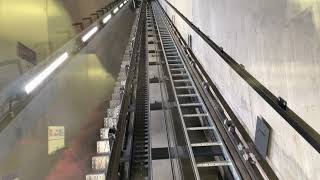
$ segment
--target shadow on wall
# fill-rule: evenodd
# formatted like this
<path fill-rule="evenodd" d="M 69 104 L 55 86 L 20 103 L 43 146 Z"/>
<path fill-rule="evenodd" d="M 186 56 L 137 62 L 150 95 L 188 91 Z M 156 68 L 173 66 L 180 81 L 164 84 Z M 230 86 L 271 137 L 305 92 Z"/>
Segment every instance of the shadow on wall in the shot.
<path fill-rule="evenodd" d="M 292 13 L 298 13 L 307 11 L 311 13 L 313 23 L 315 26 L 318 32 L 320 32 L 320 1 L 318 0 L 294 0 L 293 2 L 294 6 L 293 9 L 295 9 L 295 12 Z M 320 34 L 319 35 L 320 37 Z"/>
<path fill-rule="evenodd" d="M 283 179 L 292 179 L 307 180 L 308 178 L 305 171 L 301 168 L 300 164 L 291 156 L 287 155 L 287 153 L 285 149 L 281 148 L 281 147 L 278 143 L 274 142 L 272 145 L 273 151 L 276 152 L 275 155 L 274 159 L 282 159 L 282 161 L 289 162 L 291 163 L 286 163 L 286 165 L 281 167 L 283 167 L 283 168 L 280 173 L 278 170 L 277 174 L 281 177 L 278 178 Z M 292 170 L 295 170 L 296 174 L 294 175 L 292 175 Z M 316 176 L 315 174 L 310 174 L 309 176 L 311 177 Z M 281 175 L 286 174 L 285 178 Z M 273 169 L 277 170 L 276 168 Z"/>

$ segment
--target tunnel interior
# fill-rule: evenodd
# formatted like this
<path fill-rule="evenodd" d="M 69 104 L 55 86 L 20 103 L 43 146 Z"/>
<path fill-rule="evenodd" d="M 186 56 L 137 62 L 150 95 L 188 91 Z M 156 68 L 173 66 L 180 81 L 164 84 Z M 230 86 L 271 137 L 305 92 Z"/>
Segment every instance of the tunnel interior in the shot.
<path fill-rule="evenodd" d="M 107 179 L 229 179 L 299 179 L 311 180 L 320 178 L 320 124 L 317 120 L 320 110 L 320 77 L 319 0 L 302 1 L 275 0 L 254 2 L 245 0 L 113 0 L 73 1 L 33 0 L 0 0 L 0 115 L 0 180 L 31 179 L 69 180 L 74 179 L 98 180 Z"/>

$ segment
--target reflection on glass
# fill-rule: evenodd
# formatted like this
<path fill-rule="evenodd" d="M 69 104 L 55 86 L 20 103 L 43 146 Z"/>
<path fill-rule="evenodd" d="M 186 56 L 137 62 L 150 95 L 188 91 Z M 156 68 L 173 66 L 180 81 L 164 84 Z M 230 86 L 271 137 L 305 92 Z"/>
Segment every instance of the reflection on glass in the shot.
<path fill-rule="evenodd" d="M 124 48 L 127 43 L 127 36 L 114 36 L 115 33 L 123 34 L 132 26 L 127 21 L 134 20 L 129 16 L 119 21 L 119 25 L 115 23 L 114 28 L 122 30 L 118 32 L 107 32 L 111 35 L 106 36 L 106 31 L 97 35 L 101 41 L 97 41 L 84 48 L 78 54 L 78 44 L 85 33 L 78 35 L 53 54 L 49 58 L 38 63 L 36 67 L 30 64 L 31 71 L 24 70 L 25 66 L 20 62 L 27 62 L 21 59 L 9 61 L 14 62 L 5 67 L 7 75 L 19 71 L 14 77 L 19 77 L 13 83 L 3 89 L 0 88 L 1 93 L 0 98 L 0 114 L 5 115 L 9 112 L 8 119 L 0 122 L 0 179 L 20 179 L 35 180 L 39 179 L 56 180 L 82 179 L 91 167 L 88 161 L 96 150 L 97 146 L 86 146 L 89 140 L 95 138 L 96 134 L 100 129 L 103 118 L 105 103 L 112 95 L 115 80 L 114 78 L 120 68 L 118 62 L 123 52 L 111 50 L 114 45 L 114 37 L 118 37 L 116 42 Z M 44 86 L 38 86 L 37 91 L 32 91 L 35 96 L 25 93 L 24 87 L 53 63 L 65 52 L 69 52 L 68 63 L 47 80 Z M 14 40 L 5 42 L 12 42 L 11 46 L 3 46 L 0 34 L 0 52 L 7 51 L 9 55 L 15 55 Z M 97 168 L 104 165 L 108 161 L 108 157 L 98 158 L 100 164 L 96 164 Z M 110 151 L 110 147 L 102 141 L 100 150 L 104 152 Z M 99 25 L 93 22 L 86 32 Z M 23 41 L 27 46 L 38 52 L 35 47 Z M 0 87 L 2 78 L 9 78 L 0 75 Z M 56 25 L 53 20 L 49 27 Z M 3 57 L 0 53 L 0 65 Z M 11 66 L 15 71 L 6 68 Z M 111 37 L 113 41 L 105 41 Z M 9 0 L 2 1 L 9 4 Z M 51 35 L 48 39 L 56 37 Z M 18 68 L 22 69 L 21 75 Z M 49 34 L 55 32 L 50 30 Z M 97 48 L 91 46 L 104 47 Z M 39 6 L 44 5 L 40 2 Z M 13 109 L 18 111 L 9 111 Z"/>
<path fill-rule="evenodd" d="M 49 155 L 52 154 L 61 149 L 64 148 L 65 144 L 65 130 L 64 126 L 48 126 L 48 153 Z"/>
<path fill-rule="evenodd" d="M 75 33 L 72 27 L 72 20 L 70 16 L 70 9 L 65 9 L 62 4 L 54 0 L 26 0 L 22 1 L 18 0 L 0 0 L 0 23 L 1 21 L 0 35 L 0 90 L 26 72 L 33 68 L 35 63 L 32 63 L 28 60 L 18 55 L 19 49 L 19 44 L 23 44 L 36 54 L 36 58 L 34 62 L 38 63 L 45 59 L 50 54 L 56 50 L 72 38 L 75 34 Z"/>

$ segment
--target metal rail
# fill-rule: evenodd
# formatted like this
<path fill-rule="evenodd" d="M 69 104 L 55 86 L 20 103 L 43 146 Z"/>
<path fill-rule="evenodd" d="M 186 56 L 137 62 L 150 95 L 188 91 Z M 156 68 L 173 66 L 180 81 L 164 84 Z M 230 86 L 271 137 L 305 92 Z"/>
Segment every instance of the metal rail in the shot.
<path fill-rule="evenodd" d="M 131 168 L 131 179 L 150 179 L 151 177 L 150 171 L 151 161 L 150 143 L 149 122 L 149 102 L 148 75 L 146 56 L 146 17 L 150 16 L 146 10 L 147 7 L 144 4 L 141 9 L 142 9 L 142 16 L 143 21 L 141 25 L 142 29 L 140 37 L 141 38 L 140 42 L 138 68 L 138 76 L 136 97 L 135 116 L 134 124 L 133 143 L 132 159 Z"/>
<path fill-rule="evenodd" d="M 186 139 L 188 151 L 189 151 L 194 173 L 196 179 L 201 179 L 201 174 L 198 168 L 217 167 L 227 166 L 231 170 L 234 179 L 240 179 L 240 177 L 228 152 L 216 128 L 206 107 L 203 102 L 193 81 L 170 34 L 163 18 L 163 14 L 155 2 L 152 2 L 153 11 L 155 18 L 158 32 L 166 64 L 169 74 L 170 81 L 172 86 L 180 117 L 184 131 L 184 135 Z M 210 147 L 213 146 L 219 146 L 223 152 L 223 158 L 205 162 L 198 161 L 195 157 L 193 152 L 194 148 L 201 147 Z M 194 131 L 208 131 L 209 136 L 206 137 L 207 142 L 197 143 L 192 143 L 190 137 Z M 193 126 L 187 121 L 196 121 L 200 121 L 202 126 Z"/>
<path fill-rule="evenodd" d="M 232 69 L 258 93 L 273 109 L 277 112 L 297 131 L 316 151 L 320 152 L 320 134 L 316 131 L 309 125 L 300 117 L 293 111 L 283 103 L 282 99 L 278 98 L 265 87 L 238 63 L 219 46 L 214 42 L 196 26 L 189 20 L 178 10 L 169 2 L 166 0 L 161 0 L 168 4 L 184 21 L 187 24 L 218 54 Z"/>
<path fill-rule="evenodd" d="M 195 56 L 190 48 L 185 41 L 175 25 L 170 21 L 170 17 L 165 13 L 164 9 L 160 6 L 165 15 L 167 20 L 170 25 L 172 32 L 177 38 L 175 41 L 176 43 L 181 45 L 179 50 L 183 54 L 187 61 L 185 61 L 190 73 L 194 79 L 198 88 L 199 92 L 208 108 L 209 112 L 213 115 L 213 120 L 214 120 L 222 138 L 223 138 L 232 158 L 234 161 L 242 177 L 246 177 L 247 172 L 254 179 L 262 179 L 262 176 L 268 179 L 278 179 L 274 172 L 270 166 L 267 162 L 258 152 L 251 138 L 247 132 L 243 127 L 237 117 L 232 110 L 206 72 Z M 223 113 L 223 109 L 225 110 L 232 120 L 232 123 L 226 123 L 225 114 Z M 249 153 L 253 153 L 254 158 L 245 159 L 245 154 Z M 239 143 L 241 144 L 245 144 L 246 148 L 239 150 L 238 147 Z M 234 131 L 234 127 L 241 135 L 239 138 L 239 134 Z M 257 163 L 252 164 L 253 161 Z M 214 117 L 215 113 L 217 118 Z M 240 140 L 243 139 L 244 141 Z"/>
<path fill-rule="evenodd" d="M 142 14 L 140 10 L 140 14 L 137 15 L 138 22 L 137 29 L 135 35 L 136 35 L 132 49 L 133 54 L 131 56 L 131 61 L 130 68 L 128 74 L 128 78 L 126 82 L 126 87 L 127 87 L 124 92 L 124 95 L 118 122 L 117 127 L 115 142 L 112 148 L 109 167 L 108 165 L 107 177 L 106 179 L 114 180 L 119 178 L 119 169 L 121 162 L 121 154 L 123 149 L 124 139 L 126 131 L 127 121 L 128 121 L 127 117 L 127 113 L 129 109 L 131 94 L 132 89 L 130 87 L 132 87 L 134 78 L 133 78 L 136 70 L 135 68 L 135 64 L 139 55 L 135 52 L 138 52 L 139 44 L 141 44 L 140 39 L 140 33 L 143 27 L 142 26 L 143 19 L 142 18 Z"/>
<path fill-rule="evenodd" d="M 148 39 L 146 43 L 148 44 L 148 59 L 150 68 L 149 72 L 158 72 L 154 74 L 154 78 L 150 78 L 149 85 L 152 83 L 156 83 L 160 88 L 161 99 L 159 103 L 156 101 L 150 105 L 150 111 L 162 110 L 162 112 L 164 119 L 166 136 L 168 141 L 168 147 L 164 147 L 163 149 L 166 149 L 163 157 L 162 158 L 170 160 L 172 176 L 173 179 L 178 180 L 185 179 L 183 173 L 181 161 L 176 158 L 179 153 L 177 148 L 179 145 L 176 139 L 177 135 L 174 123 L 174 120 L 172 112 L 167 110 L 172 109 L 170 98 L 170 84 L 169 88 L 166 80 L 166 66 L 161 65 L 163 59 L 161 55 L 162 54 L 161 47 L 159 45 L 159 41 L 157 29 L 154 16 L 152 12 L 151 3 L 147 3 L 148 9 L 150 15 L 147 19 L 147 30 Z M 158 148 L 152 148 L 152 160 L 157 160 L 158 155 L 162 153 L 159 153 Z M 155 119 L 150 117 L 150 121 L 154 121 Z M 151 108 L 157 106 L 158 104 L 158 108 Z M 154 96 L 151 93 L 150 96 Z M 156 81 L 153 79 L 157 79 Z M 151 172 L 154 170 L 153 168 Z"/>

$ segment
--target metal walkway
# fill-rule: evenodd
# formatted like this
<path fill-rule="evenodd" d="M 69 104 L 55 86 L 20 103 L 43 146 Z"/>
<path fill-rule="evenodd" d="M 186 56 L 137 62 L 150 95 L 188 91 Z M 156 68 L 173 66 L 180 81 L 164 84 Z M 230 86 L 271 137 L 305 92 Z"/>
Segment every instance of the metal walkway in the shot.
<path fill-rule="evenodd" d="M 240 179 L 232 161 L 229 157 L 228 151 L 226 150 L 225 146 L 220 137 L 208 111 L 205 106 L 191 77 L 168 29 L 168 24 L 163 14 L 156 3 L 152 1 L 152 7 L 160 40 L 167 69 L 169 73 L 169 78 L 173 89 L 177 107 L 183 127 L 184 133 L 191 159 L 194 173 L 196 179 L 200 179 L 205 175 L 204 168 L 216 167 L 230 170 L 234 179 Z M 200 158 L 194 155 L 194 150 L 201 148 L 221 148 L 222 152 L 222 156 L 214 156 L 210 158 Z M 203 135 L 203 137 L 199 143 L 199 138 L 193 138 L 195 134 L 199 134 L 200 131 Z"/>

